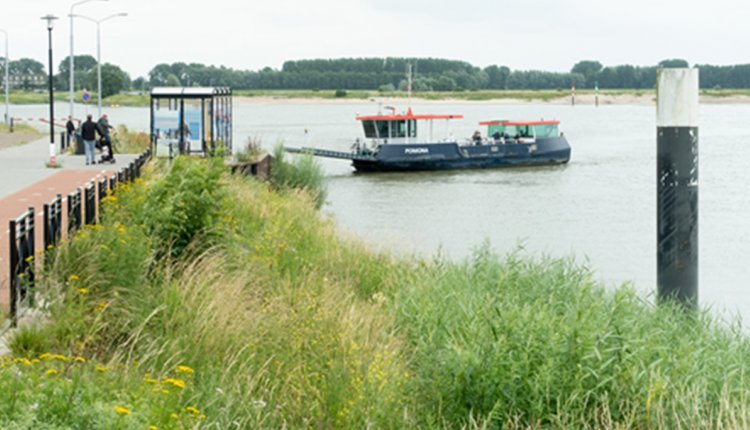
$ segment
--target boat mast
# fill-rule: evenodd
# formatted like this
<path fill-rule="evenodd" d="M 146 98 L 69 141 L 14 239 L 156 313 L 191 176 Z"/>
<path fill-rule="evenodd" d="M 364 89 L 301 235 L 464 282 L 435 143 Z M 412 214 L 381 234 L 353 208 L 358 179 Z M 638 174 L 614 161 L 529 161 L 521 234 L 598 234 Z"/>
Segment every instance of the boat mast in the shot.
<path fill-rule="evenodd" d="M 407 63 L 407 86 L 408 108 L 408 112 L 411 112 L 411 102 L 412 80 L 412 67 L 410 63 Z M 406 136 L 405 143 L 407 144 L 409 143 L 410 125 L 409 120 L 405 120 L 405 126 Z"/>

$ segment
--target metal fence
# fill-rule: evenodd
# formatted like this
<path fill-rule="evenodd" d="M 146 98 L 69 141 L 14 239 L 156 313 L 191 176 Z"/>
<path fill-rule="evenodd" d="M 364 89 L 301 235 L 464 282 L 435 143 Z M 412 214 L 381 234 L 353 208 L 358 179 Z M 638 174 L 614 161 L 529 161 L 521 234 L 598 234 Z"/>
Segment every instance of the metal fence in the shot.
<path fill-rule="evenodd" d="M 43 209 L 43 244 L 45 250 L 50 250 L 58 245 L 62 237 L 62 195 L 58 194 L 51 202 L 44 204 Z"/>
<path fill-rule="evenodd" d="M 34 238 L 34 208 L 30 208 L 17 218 L 10 221 L 9 229 L 10 237 L 10 316 L 12 326 L 16 326 L 17 322 L 18 309 L 27 298 L 33 297 L 34 276 L 33 263 L 35 253 Z"/>
<path fill-rule="evenodd" d="M 84 222 L 85 225 L 91 225 L 96 223 L 96 189 L 93 181 L 84 188 L 84 215 L 85 213 Z"/>
<path fill-rule="evenodd" d="M 10 272 L 9 276 L 10 292 L 10 314 L 11 326 L 16 326 L 20 307 L 26 304 L 33 307 L 33 295 L 35 280 L 34 266 L 35 250 L 35 209 L 31 207 L 15 219 L 10 220 Z M 133 181 L 141 176 L 141 168 L 151 157 L 151 150 L 147 150 L 125 168 L 108 178 L 103 178 L 97 183 L 92 181 L 82 191 L 81 187 L 67 196 L 67 233 L 69 238 L 83 226 L 101 222 L 101 204 L 108 191 L 114 193 L 119 183 Z M 58 194 L 51 202 L 44 204 L 43 219 L 43 244 L 45 252 L 51 250 L 61 242 L 63 229 L 63 196 Z"/>

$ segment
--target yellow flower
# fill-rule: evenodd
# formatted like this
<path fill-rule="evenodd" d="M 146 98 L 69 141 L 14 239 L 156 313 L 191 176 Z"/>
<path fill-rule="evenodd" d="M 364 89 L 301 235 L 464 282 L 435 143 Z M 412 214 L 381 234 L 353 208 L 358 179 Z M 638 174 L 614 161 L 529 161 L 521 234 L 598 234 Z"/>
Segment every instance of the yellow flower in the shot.
<path fill-rule="evenodd" d="M 157 384 L 159 381 L 157 379 L 149 378 L 144 378 L 144 382 L 151 384 Z"/>
<path fill-rule="evenodd" d="M 174 419 L 178 419 L 178 415 L 176 413 L 172 413 L 171 415 L 170 413 L 170 417 Z"/>
<path fill-rule="evenodd" d="M 158 430 L 158 427 L 154 426 L 155 425 L 150 425 L 148 428 L 148 430 Z"/>
<path fill-rule="evenodd" d="M 71 282 L 75 282 L 79 280 L 79 277 L 77 275 L 73 274 L 69 276 L 68 281 Z"/>
<path fill-rule="evenodd" d="M 89 289 L 85 288 L 79 288 L 77 291 L 79 294 L 84 295 L 88 294 L 90 291 Z"/>
<path fill-rule="evenodd" d="M 180 365 L 176 367 L 177 372 L 180 373 L 186 373 L 191 374 L 189 373 L 194 373 L 194 370 L 191 368 L 187 366 L 183 365 Z"/>
<path fill-rule="evenodd" d="M 47 246 L 47 250 L 51 250 L 54 249 L 54 245 L 50 244 Z"/>
<path fill-rule="evenodd" d="M 106 367 L 100 366 L 96 366 L 95 371 L 98 372 L 102 373 L 107 372 L 108 369 Z"/>
<path fill-rule="evenodd" d="M 168 378 L 164 380 L 165 384 L 173 386 L 182 389 L 186 388 L 185 387 L 185 383 L 183 380 L 177 379 Z"/>
<path fill-rule="evenodd" d="M 55 375 L 59 373 L 56 369 L 48 369 L 46 372 L 47 375 Z"/>
<path fill-rule="evenodd" d="M 82 357 L 78 356 L 76 358 L 75 356 L 75 361 L 79 363 L 86 363 L 86 359 Z"/>
<path fill-rule="evenodd" d="M 34 256 L 30 256 L 25 259 L 25 260 L 28 264 L 29 263 L 33 262 L 34 258 Z"/>
<path fill-rule="evenodd" d="M 185 412 L 186 411 L 194 415 L 200 415 L 200 411 L 196 408 L 192 406 L 189 406 L 185 408 Z"/>
<path fill-rule="evenodd" d="M 122 415 L 131 415 L 131 411 L 125 407 L 115 406 L 114 409 L 117 414 Z"/>

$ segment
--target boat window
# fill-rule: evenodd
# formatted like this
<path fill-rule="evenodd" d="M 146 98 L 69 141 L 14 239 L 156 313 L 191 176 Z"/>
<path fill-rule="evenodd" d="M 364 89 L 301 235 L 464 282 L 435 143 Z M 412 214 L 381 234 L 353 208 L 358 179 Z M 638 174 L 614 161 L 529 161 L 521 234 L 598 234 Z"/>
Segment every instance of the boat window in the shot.
<path fill-rule="evenodd" d="M 380 121 L 364 120 L 362 124 L 366 138 L 381 139 L 385 139 L 389 137 L 389 132 L 388 121 Z"/>
<path fill-rule="evenodd" d="M 393 123 L 398 125 L 395 127 L 394 136 L 391 137 L 416 137 L 416 120 L 410 120 L 406 121 L 402 121 L 395 122 Z"/>
<path fill-rule="evenodd" d="M 544 124 L 542 125 L 538 125 L 534 126 L 535 137 L 556 137 L 558 134 L 558 124 Z"/>

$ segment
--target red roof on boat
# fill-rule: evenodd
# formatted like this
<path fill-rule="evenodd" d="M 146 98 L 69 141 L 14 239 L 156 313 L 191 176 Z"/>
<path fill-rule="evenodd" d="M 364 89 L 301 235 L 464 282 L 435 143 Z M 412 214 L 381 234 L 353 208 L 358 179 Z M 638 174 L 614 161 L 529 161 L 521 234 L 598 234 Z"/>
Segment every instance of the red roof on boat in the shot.
<path fill-rule="evenodd" d="M 424 120 L 447 119 L 459 119 L 463 118 L 463 115 L 457 114 L 433 115 L 429 114 L 423 115 L 414 115 L 410 107 L 406 114 L 399 114 L 383 115 L 361 116 L 357 116 L 355 120 L 364 121 L 387 121 L 410 120 Z"/>
<path fill-rule="evenodd" d="M 490 126 L 494 125 L 517 126 L 522 126 L 545 125 L 559 125 L 560 121 L 554 120 L 550 120 L 546 121 L 542 120 L 538 121 L 519 121 L 497 120 L 493 120 L 491 121 L 485 121 L 478 123 L 481 125 L 485 125 Z"/>

